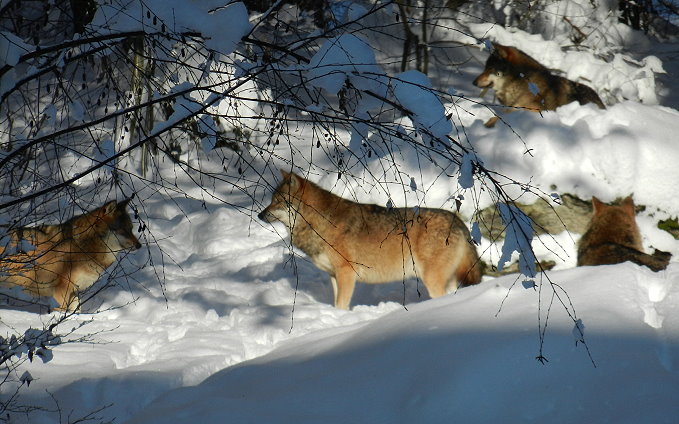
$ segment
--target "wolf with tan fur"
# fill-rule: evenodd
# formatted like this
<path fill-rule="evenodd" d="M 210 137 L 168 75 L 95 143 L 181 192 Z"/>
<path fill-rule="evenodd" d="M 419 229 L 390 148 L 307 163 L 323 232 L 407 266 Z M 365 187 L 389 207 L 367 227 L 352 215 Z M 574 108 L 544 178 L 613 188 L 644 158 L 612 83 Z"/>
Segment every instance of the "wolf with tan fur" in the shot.
<path fill-rule="evenodd" d="M 587 86 L 553 74 L 550 70 L 522 51 L 516 48 L 493 43 L 493 50 L 487 60 L 484 71 L 474 80 L 473 84 L 484 89 L 493 88 L 497 98 L 500 103 L 511 108 L 521 108 L 538 112 L 548 110 L 554 110 L 558 107 L 576 101 L 581 104 L 594 103 L 600 108 L 606 108 L 595 91 Z M 499 117 L 495 116 L 484 123 L 488 127 L 493 127 Z"/>
<path fill-rule="evenodd" d="M 644 253 L 639 230 L 635 217 L 635 206 L 631 196 L 622 201 L 620 205 L 607 205 L 595 197 L 592 197 L 593 215 L 588 228 L 580 240 L 578 250 L 578 266 L 615 264 L 629 261 L 646 266 L 654 271 L 660 271 L 667 267 L 671 254 L 657 251 L 652 255 Z"/>
<path fill-rule="evenodd" d="M 112 201 L 92 211 L 76 216 L 61 224 L 19 228 L 9 233 L 9 242 L 6 249 L 0 248 L 0 284 L 21 286 L 27 292 L 36 297 L 53 297 L 61 310 L 76 311 L 80 304 L 78 294 L 93 285 L 107 268 L 115 262 L 117 254 L 123 251 L 140 249 L 141 244 L 133 232 L 131 219 L 127 212 L 126 207 L 130 199 L 119 203 Z"/>
<path fill-rule="evenodd" d="M 330 274 L 334 295 L 334 303 L 337 308 L 349 309 L 356 282 L 383 283 L 417 277 L 421 279 L 432 298 L 441 296 L 461 285 L 477 284 L 480 280 L 480 269 L 476 250 L 470 239 L 469 231 L 461 220 L 451 212 L 439 209 L 387 208 L 376 205 L 353 202 L 340 197 L 295 174 L 282 171 L 283 179 L 273 195 L 271 204 L 258 215 L 260 219 L 268 223 L 279 221 L 285 224 L 290 231 L 292 244 L 306 253 L 317 267 Z"/>

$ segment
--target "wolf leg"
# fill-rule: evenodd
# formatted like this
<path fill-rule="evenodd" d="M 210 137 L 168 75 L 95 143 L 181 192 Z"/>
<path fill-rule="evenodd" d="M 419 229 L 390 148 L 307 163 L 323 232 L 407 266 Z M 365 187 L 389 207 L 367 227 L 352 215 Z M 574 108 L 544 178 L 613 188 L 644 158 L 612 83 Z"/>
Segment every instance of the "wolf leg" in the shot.
<path fill-rule="evenodd" d="M 494 116 L 490 118 L 484 123 L 484 126 L 488 128 L 493 128 L 499 118 L 498 116 Z"/>
<path fill-rule="evenodd" d="M 59 305 L 58 310 L 63 310 L 73 312 L 78 310 L 80 306 L 78 297 L 75 289 L 75 285 L 68 279 L 62 277 L 57 280 L 57 283 L 54 289 L 53 297 Z"/>
<path fill-rule="evenodd" d="M 331 278 L 334 292 L 335 307 L 342 309 L 349 310 L 351 300 L 355 286 L 356 280 L 355 271 L 350 267 L 342 267 L 336 271 L 336 275 Z"/>
<path fill-rule="evenodd" d="M 453 289 L 457 287 L 457 280 L 455 280 L 454 274 L 450 277 L 452 280 L 449 284 L 449 279 L 444 276 L 442 267 L 430 267 L 424 271 L 422 277 L 423 282 L 431 298 L 436 298 L 447 294 L 448 286 L 452 287 Z"/>

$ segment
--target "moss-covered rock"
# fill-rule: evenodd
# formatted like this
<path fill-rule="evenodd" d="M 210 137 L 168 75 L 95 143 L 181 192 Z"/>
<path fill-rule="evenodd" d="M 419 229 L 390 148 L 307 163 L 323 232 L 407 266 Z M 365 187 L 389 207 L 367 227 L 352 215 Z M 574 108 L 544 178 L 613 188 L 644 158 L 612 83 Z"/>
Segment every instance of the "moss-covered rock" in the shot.
<path fill-rule="evenodd" d="M 557 200 L 540 200 L 532 204 L 516 204 L 533 222 L 533 228 L 536 234 L 557 234 L 567 230 L 576 233 L 582 234 L 588 225 L 592 211 L 591 202 L 582 200 L 570 194 L 564 194 Z M 496 240 L 504 238 L 504 226 L 497 210 L 494 206 L 482 210 L 478 216 L 479 226 L 483 236 L 491 240 Z"/>
<path fill-rule="evenodd" d="M 675 239 L 679 239 L 679 222 L 677 218 L 672 218 L 668 219 L 659 221 L 657 225 L 659 229 L 666 231 L 672 235 Z"/>

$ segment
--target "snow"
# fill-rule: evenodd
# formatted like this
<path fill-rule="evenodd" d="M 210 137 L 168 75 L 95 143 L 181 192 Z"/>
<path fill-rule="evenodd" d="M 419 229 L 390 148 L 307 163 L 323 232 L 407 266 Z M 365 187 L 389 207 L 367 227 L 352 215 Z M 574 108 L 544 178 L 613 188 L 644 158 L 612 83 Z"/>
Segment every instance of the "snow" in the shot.
<path fill-rule="evenodd" d="M 678 104 L 661 105 L 655 89 L 655 74 L 677 66 L 648 53 L 635 63 L 623 57 L 623 47 L 654 46 L 610 17 L 599 17 L 595 51 L 562 51 L 567 37 L 544 38 L 552 27 L 533 34 L 489 24 L 471 24 L 474 35 L 517 47 L 573 79 L 585 78 L 604 98 L 608 109 L 573 104 L 545 113 L 516 112 L 504 115 L 492 130 L 482 125 L 492 114 L 468 82 L 460 81 L 455 90 L 474 103 L 442 102 L 421 88 L 437 84 L 415 71 L 387 80 L 366 39 L 346 34 L 327 40 L 309 64 L 313 84 L 335 94 L 348 78 L 359 90 L 383 90 L 395 81 L 411 81 L 419 85 L 391 85 L 394 96 L 410 108 L 414 122 L 439 137 L 451 131 L 449 113 L 472 151 L 462 156 L 460 177 L 442 178 L 441 169 L 424 163 L 402 142 L 394 137 L 392 159 L 404 183 L 385 171 L 377 153 L 356 178 L 329 173 L 317 162 L 307 177 L 335 193 L 369 203 L 454 208 L 456 199 L 485 262 L 504 263 L 531 238 L 536 258 L 556 260 L 556 271 L 536 274 L 529 285 L 520 274 L 485 279 L 482 283 L 431 301 L 416 280 L 382 285 L 358 285 L 350 312 L 333 308 L 329 276 L 312 265 L 304 255 L 290 247 L 284 226 L 264 224 L 255 218 L 272 193 L 255 193 L 256 201 L 218 182 L 212 188 L 198 187 L 167 163 L 165 171 L 188 195 L 165 200 L 141 188 L 132 203 L 145 221 L 147 248 L 127 255 L 104 276 L 120 284 L 99 294 L 89 308 L 65 323 L 74 329 L 69 338 L 89 341 L 62 344 L 51 349 L 52 360 L 22 363 L 18 374 L 31 385 L 21 389 L 22 403 L 45 407 L 15 422 L 53 423 L 67 417 L 74 419 L 97 410 L 98 418 L 123 423 L 439 423 L 443 422 L 502 423 L 550 422 L 677 423 L 679 405 L 679 264 L 657 273 L 630 263 L 597 267 L 575 267 L 576 232 L 537 237 L 520 221 L 505 246 L 482 238 L 473 211 L 496 201 L 480 183 L 474 164 L 533 186 L 547 198 L 558 192 L 610 201 L 633 193 L 636 204 L 647 206 L 638 216 L 645 249 L 658 248 L 679 255 L 679 243 L 655 225 L 659 219 L 679 216 L 679 200 L 674 193 L 679 183 Z M 218 37 L 227 12 L 234 22 L 246 22 L 238 2 L 204 18 L 204 12 L 225 2 L 196 2 L 172 1 L 158 11 L 164 21 L 216 34 L 210 43 L 225 52 L 250 27 L 234 25 L 234 32 Z M 51 317 L 27 309 L 3 308 L 0 335 L 31 327 L 41 328 Z M 101 6 L 93 24 L 134 31 L 146 18 L 145 9 L 114 18 Z M 280 149 L 266 173 L 245 169 L 244 181 L 261 178 L 275 186 L 274 168 L 286 166 L 294 153 Z M 589 17 L 588 0 L 571 1 L 557 12 Z M 505 185 L 508 194 L 527 204 L 538 197 L 520 186 Z M 88 167 L 81 158 L 66 156 L 62 165 L 70 176 Z M 353 152 L 367 132 L 357 127 L 353 134 L 338 132 Z M 119 150 L 108 140 L 92 156 L 96 162 Z M 188 110 L 177 108 L 167 123 L 158 123 L 155 132 L 186 116 Z M 198 99 L 181 98 L 179 104 L 192 111 L 199 107 Z M 301 128 L 299 146 L 309 146 L 310 130 Z M 221 171 L 220 163 L 204 161 L 205 170 Z M 153 265 L 124 276 L 151 257 Z M 374 103 L 364 103 L 356 114 L 366 113 Z M 529 275 L 529 257 L 520 268 Z M 203 190 L 214 190 L 204 201 Z"/>
<path fill-rule="evenodd" d="M 388 83 L 387 75 L 376 62 L 375 55 L 371 47 L 366 41 L 352 34 L 345 34 L 326 40 L 305 68 L 308 83 L 329 93 L 336 94 L 344 87 L 350 85 L 360 90 L 371 93 L 362 97 L 356 106 L 354 116 L 358 119 L 353 125 L 353 129 L 349 143 L 350 150 L 354 152 L 360 152 L 365 139 L 369 138 L 368 123 L 370 116 L 368 112 L 372 109 L 381 107 L 383 103 L 379 98 L 386 98 Z"/>
<path fill-rule="evenodd" d="M 583 349 L 570 334 L 572 323 L 567 317 L 554 315 L 546 348 L 550 361 L 546 366 L 535 361 L 535 291 L 512 288 L 515 277 L 507 277 L 459 292 L 454 295 L 391 312 L 363 326 L 308 335 L 282 346 L 273 353 L 218 372 L 198 385 L 166 393 L 129 423 L 161 423 L 169 418 L 178 423 L 218 421 L 225 418 L 233 422 L 348 422 L 431 423 L 459 420 L 474 422 L 596 422 L 636 423 L 641 422 L 675 422 L 677 388 L 676 381 L 676 339 L 668 338 L 673 331 L 665 326 L 660 332 L 645 323 L 638 304 L 669 315 L 677 299 L 651 302 L 647 294 L 653 286 L 673 286 L 678 270 L 675 266 L 664 275 L 641 271 L 636 266 L 626 264 L 616 267 L 564 270 L 552 276 L 567 284 L 572 300 L 588 315 L 586 332 L 597 367 L 593 367 Z M 509 298 L 498 314 L 498 305 L 507 294 Z"/>
<path fill-rule="evenodd" d="M 426 129 L 426 133 L 430 134 L 437 139 L 445 139 L 445 136 L 452 131 L 452 123 L 446 119 L 443 106 L 440 101 L 431 90 L 431 83 L 428 77 L 420 72 L 410 70 L 397 75 L 392 83 L 394 96 L 404 107 L 412 113 L 411 119 L 420 127 Z"/>
<path fill-rule="evenodd" d="M 528 277 L 535 277 L 536 272 L 535 267 L 536 259 L 531 248 L 533 236 L 532 220 L 517 207 L 513 205 L 503 204 L 498 204 L 497 207 L 504 226 L 506 230 L 505 240 L 502 246 L 502 254 L 498 263 L 498 269 L 502 270 L 511 260 L 513 252 L 519 253 L 519 269 L 522 274 Z"/>
<path fill-rule="evenodd" d="M 0 31 L 0 68 L 7 66 L 13 67 L 18 63 L 21 56 L 31 50 L 30 47 L 15 35 L 4 31 Z M 0 75 L 0 95 L 5 95 L 5 93 L 13 87 L 17 78 L 24 75 L 16 75 L 15 69 L 12 69 Z"/>
<path fill-rule="evenodd" d="M 592 105 L 582 106 L 572 104 L 561 107 L 557 111 L 531 115 L 514 113 L 503 116 L 508 125 L 499 125 L 496 129 L 485 131 L 480 128 L 474 146 L 489 168 L 509 173 L 517 180 L 551 181 L 562 192 L 576 194 L 583 198 L 594 195 L 606 201 L 610 201 L 617 197 L 633 193 L 636 202 L 640 204 L 651 204 L 666 212 L 679 211 L 679 198 L 666 195 L 669 187 L 679 184 L 679 174 L 670 172 L 662 173 L 663 169 L 671 169 L 679 158 L 672 135 L 676 131 L 679 114 L 678 110 L 665 107 L 644 105 L 630 100 L 610 106 L 603 112 Z M 516 139 L 518 133 L 525 144 L 518 142 L 499 143 L 490 137 L 495 137 L 507 140 Z M 524 154 L 528 145 L 531 154 Z M 501 158 L 512 158 L 510 162 Z M 481 126 L 476 121 L 473 126 Z M 499 164 L 499 169 L 492 167 Z"/>
<path fill-rule="evenodd" d="M 336 94 L 348 79 L 355 86 L 362 89 L 367 89 L 378 88 L 383 83 L 376 77 L 384 73 L 376 64 L 374 53 L 365 40 L 350 34 L 346 34 L 335 38 L 328 39 L 313 57 L 307 67 L 309 82 L 314 85 Z"/>
<path fill-rule="evenodd" d="M 165 33 L 166 29 L 182 33 L 196 32 L 211 35 L 204 40 L 206 47 L 226 55 L 234 51 L 240 39 L 252 29 L 248 19 L 247 10 L 242 2 L 212 0 L 196 2 L 189 2 L 182 0 L 171 0 L 144 2 L 112 0 L 97 7 L 93 20 L 89 26 L 100 34 L 142 31 L 149 33 L 153 31 Z"/>

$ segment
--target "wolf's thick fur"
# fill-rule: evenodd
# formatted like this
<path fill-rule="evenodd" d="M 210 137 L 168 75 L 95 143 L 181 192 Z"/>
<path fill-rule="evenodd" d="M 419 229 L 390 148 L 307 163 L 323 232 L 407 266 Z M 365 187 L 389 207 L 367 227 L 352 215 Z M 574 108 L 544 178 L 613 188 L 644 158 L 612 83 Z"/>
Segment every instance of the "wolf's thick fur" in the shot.
<path fill-rule="evenodd" d="M 484 71 L 472 82 L 478 87 L 494 89 L 498 100 L 503 105 L 514 108 L 523 108 L 534 111 L 554 110 L 558 107 L 578 100 L 579 104 L 593 103 L 603 109 L 605 106 L 595 91 L 587 86 L 553 74 L 544 66 L 522 51 L 516 48 L 493 43 L 493 50 L 486 63 Z M 498 118 L 494 117 L 486 121 L 486 126 L 491 127 L 495 124 Z"/>
<path fill-rule="evenodd" d="M 19 251 L 9 254 L 0 246 L 0 284 L 22 286 L 30 295 L 53 297 L 59 305 L 59 309 L 73 311 L 79 308 L 78 293 L 92 286 L 108 266 L 115 262 L 117 253 L 126 250 L 136 250 L 142 246 L 133 233 L 131 220 L 126 210 L 129 199 L 119 203 L 112 201 L 92 211 L 76 216 L 61 224 L 19 228 L 9 233 L 8 250 Z M 23 244 L 30 247 L 21 252 Z"/>
<path fill-rule="evenodd" d="M 371 204 L 356 203 L 334 195 L 300 176 L 282 171 L 283 179 L 272 197 L 271 204 L 258 215 L 265 222 L 282 221 L 290 230 L 292 244 L 306 253 L 316 266 L 330 274 L 333 288 L 335 306 L 344 309 L 349 308 L 356 281 L 371 283 L 384 283 L 417 276 L 422 280 L 432 298 L 441 296 L 461 285 L 477 284 L 481 279 L 477 253 L 466 227 L 456 215 L 448 211 L 438 209 L 386 208 Z"/>
<path fill-rule="evenodd" d="M 641 237 L 635 218 L 635 206 L 631 197 L 625 198 L 620 205 L 608 205 L 593 196 L 592 200 L 593 215 L 587 230 L 580 240 L 578 250 L 578 266 L 614 264 L 630 261 L 648 267 L 654 271 L 658 271 L 666 268 L 669 262 L 670 255 L 663 252 L 657 252 L 653 255 L 649 255 L 643 252 Z"/>

